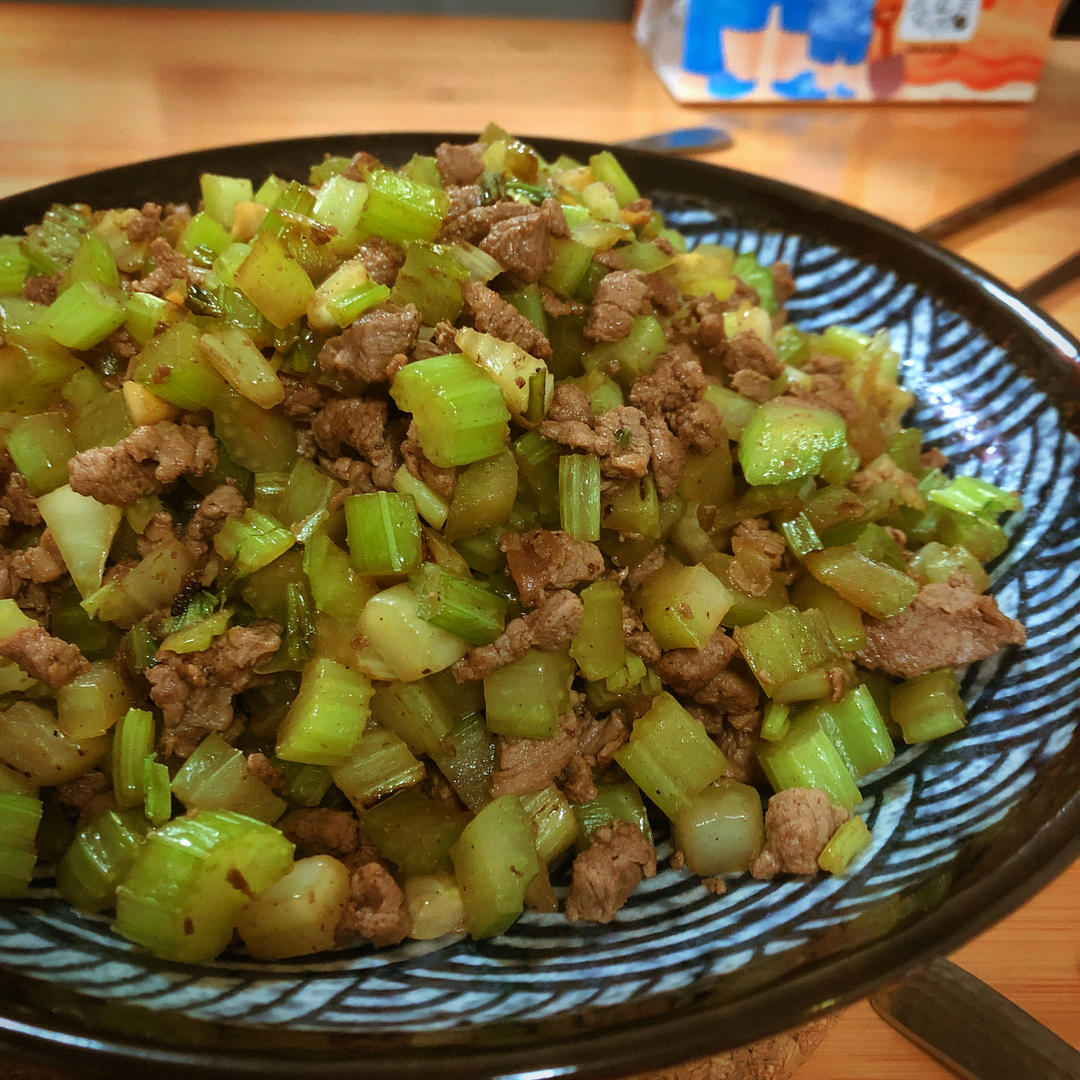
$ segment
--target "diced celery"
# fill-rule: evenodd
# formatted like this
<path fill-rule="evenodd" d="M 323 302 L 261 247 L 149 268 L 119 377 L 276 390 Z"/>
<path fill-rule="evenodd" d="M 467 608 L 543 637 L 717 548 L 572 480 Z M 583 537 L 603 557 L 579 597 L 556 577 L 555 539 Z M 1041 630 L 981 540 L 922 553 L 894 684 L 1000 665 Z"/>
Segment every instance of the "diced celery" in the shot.
<path fill-rule="evenodd" d="M 390 296 L 390 289 L 371 280 L 366 267 L 360 259 L 354 259 L 344 263 L 329 275 L 316 289 L 308 303 L 307 314 L 309 325 L 322 333 L 336 333 L 338 329 L 348 326 L 365 311 L 387 300 Z"/>
<path fill-rule="evenodd" d="M 286 810 L 286 802 L 271 791 L 264 782 L 249 771 L 243 753 L 227 744 L 217 733 L 210 733 L 188 758 L 172 780 L 171 791 L 188 810 L 229 810 L 269 823 L 276 821 Z"/>
<path fill-rule="evenodd" d="M 200 331 L 193 323 L 184 321 L 176 323 L 150 339 L 133 363 L 131 377 L 151 390 L 160 397 L 181 408 L 195 410 L 205 409 L 215 404 L 226 385 L 215 369 L 196 347 Z"/>
<path fill-rule="evenodd" d="M 670 348 L 662 325 L 656 317 L 651 315 L 636 315 L 629 334 L 618 342 L 603 342 L 591 348 L 583 359 L 586 372 L 603 371 L 610 374 L 623 386 L 629 387 L 634 380 L 653 371 L 656 359 Z"/>
<path fill-rule="evenodd" d="M 235 576 L 248 575 L 269 564 L 292 547 L 295 542 L 295 536 L 272 518 L 249 508 L 241 518 L 231 518 L 227 520 L 214 538 L 214 550 L 229 566 Z"/>
<path fill-rule="evenodd" d="M 353 565 L 359 572 L 377 574 L 406 573 L 419 566 L 422 555 L 419 523 L 415 502 L 411 496 L 392 492 L 379 491 L 349 496 L 344 502 L 350 557 Z"/>
<path fill-rule="evenodd" d="M 296 430 L 287 417 L 275 410 L 265 410 L 222 383 L 220 391 L 212 405 L 215 433 L 219 443 L 219 458 L 223 447 L 232 462 L 252 472 L 289 472 L 297 458 Z"/>
<path fill-rule="evenodd" d="M 601 501 L 601 475 L 599 458 L 591 454 L 564 454 L 559 459 L 559 490 L 560 520 L 563 531 L 575 539 L 589 541 L 598 540 L 600 535 Z"/>
<path fill-rule="evenodd" d="M 465 464 L 495 455 L 507 442 L 509 414 L 499 387 L 467 357 L 458 353 L 415 361 L 398 371 L 391 388 L 391 395 L 399 407 L 413 414 L 421 446 L 425 454 L 434 464 L 444 467 Z"/>
<path fill-rule="evenodd" d="M 570 654 L 587 680 L 604 679 L 618 671 L 623 663 L 624 652 L 622 620 L 622 590 L 615 581 L 601 580 L 588 585 L 581 593 L 584 609 L 582 628 L 571 644 Z"/>
<path fill-rule="evenodd" d="M 108 808 L 81 829 L 57 865 L 56 876 L 57 888 L 61 896 L 79 910 L 94 913 L 114 906 L 117 887 L 129 871 L 150 830 L 150 824 L 140 812 L 134 809 L 125 810 Z"/>
<path fill-rule="evenodd" d="M 124 305 L 98 281 L 83 280 L 75 283 L 58 297 L 49 308 L 41 324 L 42 330 L 58 343 L 69 348 L 90 349 L 121 326 L 125 317 Z"/>
<path fill-rule="evenodd" d="M 36 273 L 52 275 L 66 269 L 78 248 L 82 235 L 88 230 L 89 222 L 78 209 L 54 203 L 43 217 L 40 225 L 33 226 L 22 241 L 22 251 Z"/>
<path fill-rule="evenodd" d="M 317 609 L 354 626 L 359 618 L 365 604 L 376 591 L 369 582 L 359 576 L 350 563 L 347 555 L 323 533 L 316 533 L 306 544 L 304 550 L 304 570 L 308 577 Z"/>
<path fill-rule="evenodd" d="M 429 873 L 450 868 L 449 852 L 470 819 L 469 813 L 433 801 L 415 788 L 408 788 L 392 795 L 367 811 L 363 819 L 364 830 L 382 857 L 394 863 L 405 874 Z"/>
<path fill-rule="evenodd" d="M 43 806 L 41 801 L 33 795 L 13 792 L 0 792 L 0 850 L 27 852 L 33 854 L 35 850 L 35 841 L 42 815 Z M 14 894 L 4 891 L 0 883 L 0 896 L 9 896 Z"/>
<path fill-rule="evenodd" d="M 506 930 L 523 910 L 525 891 L 539 869 L 531 820 L 515 796 L 505 795 L 485 806 L 466 827 L 450 851 L 456 877 L 462 893 L 469 933 L 475 939 L 494 937 Z"/>
<path fill-rule="evenodd" d="M 759 736 L 767 742 L 779 742 L 786 736 L 790 728 L 790 705 L 770 701 L 765 708 Z"/>
<path fill-rule="evenodd" d="M 424 765 L 412 753 L 404 741 L 391 731 L 370 724 L 364 731 L 353 749 L 342 763 L 330 766 L 329 771 L 336 785 L 358 811 L 363 811 L 391 793 L 413 786 L 423 780 L 426 774 Z"/>
<path fill-rule="evenodd" d="M 960 695 L 958 680 L 952 671 L 943 668 L 893 686 L 890 696 L 890 710 L 892 719 L 900 726 L 905 742 L 910 744 L 928 741 L 960 730 L 966 725 L 966 707 Z"/>
<path fill-rule="evenodd" d="M 172 796 L 170 786 L 170 777 L 168 767 L 162 762 L 157 761 L 151 753 L 144 760 L 143 783 L 145 816 L 154 826 L 160 826 L 172 817 Z"/>
<path fill-rule="evenodd" d="M 809 575 L 800 579 L 791 590 L 791 599 L 800 610 L 816 609 L 824 615 L 841 649 L 853 653 L 862 649 L 866 643 L 866 633 L 861 611 L 833 589 Z"/>
<path fill-rule="evenodd" d="M 168 634 L 161 642 L 159 648 L 163 652 L 167 651 L 180 654 L 205 651 L 215 638 L 226 631 L 234 610 L 225 608 L 210 615 L 203 619 L 186 625 Z"/>
<path fill-rule="evenodd" d="M 729 609 L 734 599 L 730 591 L 703 565 L 685 566 L 674 559 L 668 559 L 643 587 L 639 596 L 639 606 L 645 623 L 662 649 L 683 648 L 702 648 Z"/>
<path fill-rule="evenodd" d="M 629 742 L 615 752 L 615 759 L 648 798 L 670 818 L 675 818 L 691 797 L 725 773 L 729 765 L 725 755 L 706 733 L 703 725 L 689 714 L 670 694 L 662 693 L 654 698 L 648 712 L 634 722 Z"/>
<path fill-rule="evenodd" d="M 797 787 L 817 788 L 825 792 L 834 803 L 850 810 L 860 802 L 862 797 L 841 755 L 825 733 L 812 717 L 804 717 L 793 722 L 787 735 L 777 743 L 758 745 L 757 758 L 774 791 Z"/>
<path fill-rule="evenodd" d="M 850 544 L 807 554 L 805 561 L 807 568 L 816 579 L 831 588 L 847 601 L 874 617 L 885 618 L 898 614 L 908 607 L 919 591 L 918 583 L 905 573 L 865 555 Z"/>
<path fill-rule="evenodd" d="M 194 215 L 185 226 L 177 243 L 177 250 L 189 258 L 196 266 L 209 267 L 216 257 L 228 249 L 232 243 L 232 238 L 228 230 L 207 213 L 200 212 Z M 189 286 L 188 299 L 189 307 L 192 301 L 194 289 L 201 287 L 195 284 Z"/>
<path fill-rule="evenodd" d="M 90 665 L 89 670 L 79 674 L 57 690 L 57 726 L 64 735 L 76 741 L 104 734 L 118 722 L 131 705 L 131 692 L 116 661 L 112 660 L 95 660 Z"/>
<path fill-rule="evenodd" d="M 320 657 L 312 661 L 304 668 L 300 690 L 290 710 L 278 728 L 276 755 L 285 760 L 308 764 L 337 765 L 347 760 L 355 748 L 365 728 L 373 689 L 365 676 L 326 657 Z"/>
<path fill-rule="evenodd" d="M 145 615 L 171 603 L 181 586 L 182 580 L 195 569 L 195 558 L 187 547 L 180 542 L 166 540 L 156 547 L 123 578 L 111 581 L 87 595 L 82 605 L 88 614 L 106 622 L 113 622 L 123 626 L 131 626 Z"/>
<path fill-rule="evenodd" d="M 892 761 L 895 753 L 893 742 L 873 697 L 865 686 L 858 685 L 837 702 L 820 702 L 806 706 L 800 710 L 799 716 L 810 716 L 821 726 L 841 755 L 853 776 L 857 780 Z"/>
<path fill-rule="evenodd" d="M 519 473 L 531 490 L 541 518 L 551 518 L 558 513 L 558 474 L 559 444 L 547 439 L 535 430 L 531 430 L 518 437 L 511 445 L 511 449 L 518 463 Z"/>
<path fill-rule="evenodd" d="M 970 577 L 977 592 L 984 592 L 990 585 L 989 577 L 977 558 L 962 546 L 949 547 L 933 541 L 920 548 L 908 564 L 913 577 L 922 584 L 947 582 L 953 574 L 962 573 Z"/>
<path fill-rule="evenodd" d="M 314 289 L 310 278 L 302 266 L 291 257 L 280 240 L 266 232 L 260 232 L 253 242 L 251 252 L 236 272 L 236 285 L 275 327 L 284 328 L 304 314 Z"/>
<path fill-rule="evenodd" d="M 454 256 L 451 250 L 444 246 L 413 241 L 406 245 L 406 258 L 397 275 L 390 298 L 393 303 L 403 306 L 410 303 L 418 309 L 425 324 L 434 325 L 440 321 L 455 322 L 463 308 L 462 284 L 470 278 L 469 272 Z"/>
<path fill-rule="evenodd" d="M 69 426 L 77 451 L 100 446 L 112 446 L 134 432 L 134 423 L 127 406 L 126 398 L 122 391 L 110 391 L 102 395 L 77 406 L 71 418 Z"/>
<path fill-rule="evenodd" d="M 350 237 L 357 231 L 368 195 L 368 188 L 365 183 L 344 176 L 339 173 L 325 180 L 319 187 L 311 213 L 314 218 L 322 224 L 335 228 L 340 235 Z"/>
<path fill-rule="evenodd" d="M 612 492 L 603 493 L 601 526 L 621 533 L 641 537 L 658 538 L 661 534 L 658 501 L 655 482 L 650 472 L 640 479 L 629 479 L 621 487 Z"/>
<path fill-rule="evenodd" d="M 504 446 L 499 452 L 488 458 L 469 464 L 457 477 L 443 532 L 444 539 L 454 542 L 502 525 L 510 515 L 515 502 L 518 488 L 518 466 L 513 454 Z"/>
<path fill-rule="evenodd" d="M 456 722 L 453 733 L 431 757 L 461 800 L 474 811 L 490 802 L 495 753 L 495 737 L 485 724 L 483 714 L 478 711 L 461 716 Z"/>
<path fill-rule="evenodd" d="M 38 508 L 47 525 L 76 586 L 83 597 L 87 597 L 99 588 L 112 541 L 124 512 L 120 507 L 102 504 L 90 497 L 77 494 L 66 484 L 38 498 Z"/>
<path fill-rule="evenodd" d="M 648 840 L 653 840 L 645 805 L 642 800 L 640 788 L 631 780 L 623 780 L 619 782 L 601 782 L 596 784 L 597 794 L 596 798 L 584 803 L 574 803 L 571 807 L 579 829 L 576 847 L 580 850 L 586 849 L 592 834 L 598 827 L 612 825 L 617 821 L 624 820 L 637 826 Z"/>
<path fill-rule="evenodd" d="M 554 254 L 553 262 L 540 280 L 566 299 L 574 296 L 591 263 L 595 251 L 592 247 L 569 238 L 555 238 L 550 241 Z"/>
<path fill-rule="evenodd" d="M 761 265 L 752 253 L 740 253 L 735 259 L 730 271 L 758 293 L 761 306 L 769 315 L 775 314 L 778 308 L 774 284 L 769 270 Z"/>
<path fill-rule="evenodd" d="M 532 356 L 519 346 L 471 328 L 464 328 L 456 331 L 455 340 L 463 355 L 476 362 L 500 388 L 512 415 L 538 422 L 546 412 L 553 392 L 554 380 L 543 361 Z M 540 393 L 536 394 L 533 389 L 535 382 L 539 387 Z"/>
<path fill-rule="evenodd" d="M 150 712 L 130 707 L 125 715 L 116 723 L 113 741 L 112 771 L 113 775 L 113 788 L 117 804 L 122 807 L 142 806 L 145 797 L 144 776 L 144 758 L 153 752 L 155 733 L 154 719 Z"/>
<path fill-rule="evenodd" d="M 765 830 L 761 799 L 755 788 L 728 778 L 720 778 L 690 797 L 673 821 L 673 838 L 678 850 L 682 852 L 688 869 L 701 876 L 745 872 L 765 843 Z"/>
<path fill-rule="evenodd" d="M 489 673 L 483 680 L 487 725 L 493 732 L 518 737 L 546 738 L 554 736 L 558 729 L 558 717 L 570 709 L 570 687 L 576 668 L 567 654 L 529 649 L 522 657 Z"/>
<path fill-rule="evenodd" d="M 837 663 L 841 660 L 842 654 L 825 616 L 815 608 L 800 612 L 789 606 L 774 612 L 769 612 L 756 622 L 737 628 L 732 632 L 743 656 L 766 693 L 775 699 L 779 690 L 808 674 Z"/>
<path fill-rule="evenodd" d="M 204 172 L 200 177 L 200 188 L 205 212 L 218 223 L 227 228 L 232 227 L 235 208 L 239 202 L 251 202 L 254 198 L 252 181 L 245 177 L 234 177 Z"/>
<path fill-rule="evenodd" d="M 420 616 L 440 628 L 477 645 L 488 644 L 495 640 L 503 630 L 508 606 L 505 600 L 477 582 L 454 575 L 428 561 L 411 574 L 409 584 L 419 599 L 418 612 Z"/>
<path fill-rule="evenodd" d="M 371 701 L 371 715 L 378 724 L 393 731 L 404 740 L 414 754 L 437 754 L 454 729 L 454 717 L 431 679 L 415 682 L 397 682 L 381 686 L 375 693 Z"/>
<path fill-rule="evenodd" d="M 21 251 L 18 238 L 11 236 L 1 236 L 0 241 L 0 296 L 17 296 L 21 294 L 24 282 L 29 272 L 30 264 Z"/>
<path fill-rule="evenodd" d="M 239 393 L 264 409 L 269 409 L 283 401 L 285 394 L 284 388 L 274 369 L 255 346 L 247 333 L 237 327 L 229 326 L 216 331 L 204 333 L 196 340 L 197 347 L 224 379 Z"/>
<path fill-rule="evenodd" d="M 610 186 L 620 206 L 637 200 L 640 196 L 637 188 L 615 156 L 609 151 L 603 151 L 590 157 L 589 164 L 595 180 Z"/>
<path fill-rule="evenodd" d="M 549 864 L 573 845 L 579 834 L 579 826 L 573 808 L 563 793 L 554 784 L 543 790 L 519 797 L 521 804 L 532 821 L 536 837 L 536 852 L 542 864 Z"/>
<path fill-rule="evenodd" d="M 970 476 L 957 476 L 944 487 L 928 492 L 928 498 L 934 502 L 958 512 L 982 516 L 993 520 L 1002 513 L 1019 510 L 1022 504 L 1017 493 L 1006 491 L 986 481 Z"/>
<path fill-rule="evenodd" d="M 819 469 L 823 454 L 844 444 L 846 431 L 845 423 L 839 414 L 788 398 L 769 400 L 759 406 L 747 423 L 739 442 L 739 461 L 747 482 L 752 485 L 774 484 L 813 474 Z"/>
<path fill-rule="evenodd" d="M 422 480 L 412 475 L 403 464 L 395 475 L 393 484 L 395 491 L 403 495 L 411 496 L 416 504 L 418 514 L 430 525 L 437 529 L 444 525 L 449 511 L 449 503 L 433 490 Z"/>
<path fill-rule="evenodd" d="M 12 429 L 8 436 L 7 447 L 16 467 L 25 477 L 31 494 L 39 496 L 65 483 L 67 479 L 67 461 L 74 456 L 76 449 L 62 413 L 51 412 L 24 416 Z"/>
<path fill-rule="evenodd" d="M 75 282 L 84 281 L 96 281 L 110 290 L 119 289 L 120 281 L 116 263 L 107 245 L 95 233 L 89 233 L 83 237 L 66 272 L 60 282 L 59 291 L 63 292 Z"/>
<path fill-rule="evenodd" d="M 844 873 L 852 860 L 868 846 L 872 839 L 870 831 L 860 815 L 854 815 L 841 825 L 832 836 L 818 858 L 818 865 L 824 870 L 835 875 Z"/>
<path fill-rule="evenodd" d="M 367 174 L 368 196 L 356 226 L 362 236 L 376 235 L 396 243 L 412 240 L 433 241 L 437 235 L 449 206 L 449 200 L 444 191 L 389 170 L 375 169 Z"/>
<path fill-rule="evenodd" d="M 260 893 L 291 868 L 293 846 L 276 828 L 229 811 L 205 811 L 177 818 L 153 832 L 137 854 L 131 869 L 117 889 L 115 930 L 165 959 L 194 963 L 212 959 L 229 943 L 238 913 L 247 901 L 247 893 Z"/>
<path fill-rule="evenodd" d="M 812 524 L 805 514 L 801 512 L 795 517 L 780 523 L 780 530 L 783 534 L 791 551 L 798 557 L 802 558 L 810 552 L 822 549 L 823 545 Z"/>

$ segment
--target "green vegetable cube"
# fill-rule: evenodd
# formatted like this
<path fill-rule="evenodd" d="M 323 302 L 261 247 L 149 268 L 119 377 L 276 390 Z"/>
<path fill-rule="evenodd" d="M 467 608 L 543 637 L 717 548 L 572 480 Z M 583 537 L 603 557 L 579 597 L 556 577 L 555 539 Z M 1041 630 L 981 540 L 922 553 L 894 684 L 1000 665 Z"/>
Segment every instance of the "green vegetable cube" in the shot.
<path fill-rule="evenodd" d="M 769 400 L 759 406 L 747 422 L 740 439 L 738 458 L 747 482 L 753 486 L 774 484 L 814 474 L 819 468 L 824 454 L 845 444 L 846 426 L 839 414 L 809 404 L 786 398 Z"/>

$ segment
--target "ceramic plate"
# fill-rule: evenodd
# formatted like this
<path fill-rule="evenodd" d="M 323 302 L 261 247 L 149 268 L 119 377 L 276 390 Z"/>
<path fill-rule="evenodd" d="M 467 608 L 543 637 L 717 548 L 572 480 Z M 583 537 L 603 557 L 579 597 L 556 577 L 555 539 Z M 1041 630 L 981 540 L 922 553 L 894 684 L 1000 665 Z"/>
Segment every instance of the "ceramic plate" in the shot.
<path fill-rule="evenodd" d="M 972 721 L 962 734 L 900 752 L 891 766 L 862 784 L 873 843 L 845 877 L 736 882 L 722 899 L 667 865 L 671 843 L 659 837 L 660 870 L 607 927 L 572 925 L 561 916 L 527 915 L 493 941 L 439 940 L 375 952 L 360 948 L 297 962 L 257 963 L 236 954 L 199 968 L 159 962 L 110 933 L 107 921 L 73 914 L 43 879 L 25 902 L 0 904 L 0 1049 L 111 1076 L 217 1074 L 258 1077 L 421 1078 L 432 1072 L 464 1077 L 613 1076 L 702 1055 L 781 1029 L 859 997 L 919 959 L 952 947 L 1020 903 L 1074 855 L 1080 826 L 1080 377 L 1077 341 L 979 270 L 881 219 L 779 182 L 693 162 L 618 151 L 640 188 L 694 241 L 720 242 L 790 263 L 799 288 L 789 315 L 807 330 L 841 322 L 869 333 L 887 326 L 903 359 L 902 381 L 920 400 L 909 420 L 961 470 L 1022 493 L 1026 510 L 1009 521 L 1011 547 L 993 566 L 994 589 L 1003 609 L 1026 623 L 1030 642 L 967 669 L 962 682 Z M 96 173 L 0 201 L 0 233 L 17 232 L 54 202 L 83 201 L 99 207 L 197 199 L 199 172 L 302 177 L 324 151 L 350 154 L 361 147 L 396 165 L 452 136 L 416 133 L 293 140 L 194 153 Z M 584 158 L 598 147 L 539 139 L 540 151 Z"/>

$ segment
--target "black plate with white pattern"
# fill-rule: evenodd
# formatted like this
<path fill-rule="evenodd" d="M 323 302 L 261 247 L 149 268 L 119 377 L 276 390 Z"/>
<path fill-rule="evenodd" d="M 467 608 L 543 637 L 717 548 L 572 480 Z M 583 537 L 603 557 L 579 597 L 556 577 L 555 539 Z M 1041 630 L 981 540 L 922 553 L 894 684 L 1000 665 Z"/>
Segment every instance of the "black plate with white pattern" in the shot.
<path fill-rule="evenodd" d="M 995 593 L 1006 612 L 1025 621 L 1030 642 L 968 669 L 962 683 L 972 722 L 958 736 L 899 752 L 893 765 L 861 784 L 874 842 L 845 877 L 734 882 L 722 899 L 667 865 L 671 844 L 660 839 L 660 869 L 608 927 L 573 925 L 560 916 L 527 915 L 496 941 L 412 943 L 376 953 L 361 948 L 296 962 L 259 963 L 235 954 L 203 967 L 165 964 L 111 934 L 106 921 L 77 915 L 60 903 L 45 880 L 27 901 L 0 903 L 0 1049 L 107 1076 L 136 1076 L 151 1062 L 159 1075 L 420 1078 L 435 1069 L 460 1077 L 613 1076 L 699 1056 L 787 1027 L 863 995 L 920 958 L 953 946 L 1022 902 L 1075 854 L 1080 822 L 1080 372 L 1077 341 L 976 268 L 878 218 L 786 184 L 699 163 L 618 150 L 639 185 L 694 241 L 715 241 L 791 263 L 799 291 L 788 308 L 795 323 L 815 331 L 837 322 L 870 332 L 886 326 L 902 358 L 902 382 L 919 398 L 910 420 L 962 470 L 1022 493 L 1026 510 L 1009 521 L 1011 546 L 992 568 Z M 55 201 L 108 206 L 197 199 L 199 172 L 302 177 L 324 151 L 349 154 L 362 147 L 395 165 L 451 136 L 418 133 L 302 139 L 200 152 L 105 171 L 0 200 L 0 233 L 18 232 Z M 538 139 L 541 152 L 586 157 L 596 146 Z"/>

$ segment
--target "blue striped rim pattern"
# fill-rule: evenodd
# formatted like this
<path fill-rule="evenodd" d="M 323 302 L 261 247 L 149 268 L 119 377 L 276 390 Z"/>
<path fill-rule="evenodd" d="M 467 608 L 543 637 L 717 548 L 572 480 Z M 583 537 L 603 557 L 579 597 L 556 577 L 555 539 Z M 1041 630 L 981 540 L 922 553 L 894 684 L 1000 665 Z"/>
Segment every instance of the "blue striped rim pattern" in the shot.
<path fill-rule="evenodd" d="M 743 974 L 751 985 L 802 965 L 807 957 L 874 939 L 944 896 L 960 862 L 1002 826 L 1037 772 L 1066 747 L 1076 725 L 1069 713 L 1080 692 L 1080 443 L 1062 424 L 1055 403 L 1036 373 L 914 282 L 802 233 L 733 227 L 730 213 L 701 199 L 666 194 L 658 200 L 674 225 L 698 241 L 719 242 L 792 264 L 799 290 L 789 309 L 793 321 L 814 331 L 839 322 L 870 333 L 886 326 L 902 358 L 902 381 L 920 399 L 910 420 L 962 470 L 1023 493 L 1026 509 L 1009 523 L 1012 545 L 991 570 L 1001 607 L 1026 622 L 1030 644 L 970 667 L 962 681 L 972 720 L 965 732 L 932 745 L 902 750 L 892 765 L 864 783 L 863 814 L 873 829 L 873 843 L 845 877 L 732 882 L 726 897 L 713 897 L 693 876 L 669 869 L 670 840 L 658 834 L 661 868 L 608 927 L 574 926 L 558 915 L 527 915 L 497 941 L 413 943 L 375 953 L 361 948 L 294 962 L 258 963 L 233 954 L 200 969 L 161 963 L 113 935 L 105 920 L 77 915 L 64 907 L 47 880 L 39 883 L 29 901 L 0 907 L 0 966 L 95 997 L 239 1026 L 286 1025 L 295 1030 L 349 1033 L 436 1032 L 497 1021 L 565 1018 L 586 1009 L 659 1008 L 672 992 L 691 993 Z"/>

